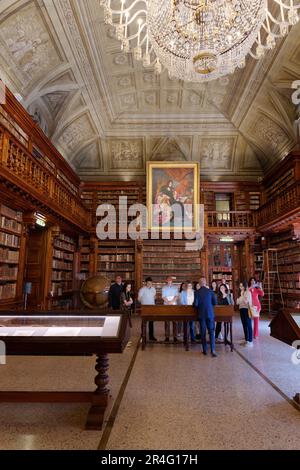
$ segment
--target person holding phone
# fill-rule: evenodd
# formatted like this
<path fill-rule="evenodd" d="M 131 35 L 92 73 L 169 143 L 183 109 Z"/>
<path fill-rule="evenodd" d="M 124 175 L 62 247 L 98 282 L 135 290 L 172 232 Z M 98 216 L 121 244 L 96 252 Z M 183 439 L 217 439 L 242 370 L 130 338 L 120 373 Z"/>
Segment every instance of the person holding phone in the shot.
<path fill-rule="evenodd" d="M 253 331 L 253 335 L 254 339 L 257 339 L 259 335 L 259 317 L 261 310 L 261 305 L 259 297 L 263 297 L 264 296 L 264 292 L 262 288 L 261 283 L 258 283 L 254 277 L 251 277 L 248 284 L 252 299 L 252 306 L 255 307 L 258 313 L 258 316 L 253 318 L 254 327 Z"/>
<path fill-rule="evenodd" d="M 245 340 L 239 344 L 245 346 L 253 347 L 253 338 L 252 319 L 249 315 L 249 309 L 252 305 L 252 296 L 249 290 L 247 282 L 240 282 L 239 287 L 239 294 L 237 300 L 237 304 L 239 307 L 240 315 L 243 327 Z"/>

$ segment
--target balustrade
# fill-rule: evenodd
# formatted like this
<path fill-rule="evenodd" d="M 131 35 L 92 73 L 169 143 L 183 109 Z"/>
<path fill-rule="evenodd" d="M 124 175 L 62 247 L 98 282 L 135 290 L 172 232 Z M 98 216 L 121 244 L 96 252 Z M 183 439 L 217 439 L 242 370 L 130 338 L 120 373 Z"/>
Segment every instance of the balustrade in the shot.
<path fill-rule="evenodd" d="M 90 217 L 88 212 L 81 200 L 74 195 L 74 190 L 68 190 L 66 186 L 66 182 L 58 178 L 57 168 L 54 168 L 52 173 L 48 165 L 43 165 L 43 160 L 38 160 L 15 139 L 5 128 L 0 125 L 0 165 L 6 172 L 6 176 L 10 174 L 14 183 L 17 178 L 19 187 L 29 186 L 37 191 L 43 197 L 47 196 L 48 205 L 57 211 L 57 206 L 65 218 L 88 229 L 90 222 Z M 70 183 L 72 189 L 74 185 Z"/>
<path fill-rule="evenodd" d="M 286 215 L 289 212 L 298 209 L 300 204 L 300 182 L 297 182 L 292 185 L 279 194 L 259 208 L 256 212 L 254 217 L 256 226 L 261 226 L 276 220 L 281 217 Z"/>
<path fill-rule="evenodd" d="M 248 211 L 226 211 L 222 212 L 218 211 L 209 211 L 205 213 L 205 226 L 208 228 L 226 228 L 235 229 L 248 228 L 252 228 L 254 224 L 253 220 L 253 216 L 252 212 Z"/>

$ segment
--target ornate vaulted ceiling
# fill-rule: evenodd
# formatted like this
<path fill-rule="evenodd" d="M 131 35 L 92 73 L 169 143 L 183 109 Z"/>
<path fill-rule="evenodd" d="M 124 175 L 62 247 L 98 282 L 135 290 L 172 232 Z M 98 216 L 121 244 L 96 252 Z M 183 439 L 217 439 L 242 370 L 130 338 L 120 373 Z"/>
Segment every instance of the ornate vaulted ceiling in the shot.
<path fill-rule="evenodd" d="M 202 176 L 208 179 L 258 179 L 266 169 L 289 152 L 297 142 L 294 122 L 297 117 L 297 111 L 291 100 L 292 82 L 300 78 L 300 25 L 294 27 L 285 41 L 279 42 L 277 48 L 259 62 L 248 58 L 246 68 L 232 75 L 208 84 L 193 84 L 169 79 L 166 71 L 158 78 L 151 69 L 145 69 L 129 55 L 122 54 L 112 29 L 104 25 L 103 13 L 98 0 L 0 0 L 0 75 L 11 89 L 23 97 L 23 104 L 36 119 L 64 156 L 83 179 L 136 179 L 144 175 L 146 160 L 192 160 L 201 162 Z"/>

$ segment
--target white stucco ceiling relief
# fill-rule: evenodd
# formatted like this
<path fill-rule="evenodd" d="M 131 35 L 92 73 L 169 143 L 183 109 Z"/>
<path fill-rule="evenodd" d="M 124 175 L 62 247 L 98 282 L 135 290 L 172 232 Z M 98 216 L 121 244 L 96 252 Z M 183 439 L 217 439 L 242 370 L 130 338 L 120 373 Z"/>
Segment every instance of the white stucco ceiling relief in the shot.
<path fill-rule="evenodd" d="M 98 0 L 1 0 L 0 5 L 0 75 L 13 92 L 21 94 L 24 104 L 53 142 L 82 178 L 97 180 L 136 179 L 144 177 L 147 160 L 172 161 L 200 161 L 202 176 L 206 179 L 248 179 L 257 180 L 274 161 L 283 158 L 295 145 L 294 121 L 297 112 L 291 100 L 291 83 L 300 77 L 300 25 L 294 27 L 285 41 L 282 41 L 259 62 L 248 59 L 245 69 L 207 84 L 197 84 L 170 79 L 166 72 L 156 76 L 152 67 L 145 68 L 134 60 L 132 54 L 122 53 L 112 27 L 104 24 L 103 13 Z"/>

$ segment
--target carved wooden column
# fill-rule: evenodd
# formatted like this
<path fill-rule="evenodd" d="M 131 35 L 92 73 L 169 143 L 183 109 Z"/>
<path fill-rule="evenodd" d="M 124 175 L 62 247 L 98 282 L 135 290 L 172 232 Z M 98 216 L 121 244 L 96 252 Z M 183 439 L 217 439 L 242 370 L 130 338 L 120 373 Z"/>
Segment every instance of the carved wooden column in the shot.
<path fill-rule="evenodd" d="M 201 276 L 204 276 L 207 280 L 208 283 L 209 281 L 209 251 L 208 253 L 209 247 L 209 241 L 207 237 L 204 239 L 204 243 L 201 252 Z"/>
<path fill-rule="evenodd" d="M 241 275 L 240 262 L 240 253 L 239 246 L 236 244 L 233 245 L 232 262 L 232 286 L 234 298 L 236 299 L 237 297 L 239 282 L 243 280 Z"/>
<path fill-rule="evenodd" d="M 91 236 L 90 239 L 90 251 L 89 270 L 89 275 L 92 276 L 96 275 L 98 270 L 98 238 L 95 236 Z"/>
<path fill-rule="evenodd" d="M 43 295 L 41 308 L 46 310 L 51 308 L 51 297 L 50 297 L 52 277 L 53 252 L 55 240 L 60 234 L 60 226 L 51 226 L 45 234 L 44 247 L 45 253 L 44 276 Z"/>
<path fill-rule="evenodd" d="M 143 282 L 143 241 L 139 239 L 137 239 L 135 245 L 135 289 L 136 293 L 137 293 Z"/>
<path fill-rule="evenodd" d="M 96 364 L 95 368 L 97 372 L 97 376 L 95 378 L 95 384 L 97 385 L 97 389 L 95 391 L 92 396 L 92 405 L 89 411 L 86 424 L 86 430 L 101 430 L 103 423 L 105 410 L 107 406 L 108 402 L 109 394 L 109 390 L 107 386 L 109 382 L 109 377 L 107 372 L 109 367 L 109 360 L 107 354 L 101 354 L 97 356 Z"/>
<path fill-rule="evenodd" d="M 20 238 L 19 261 L 18 269 L 17 284 L 17 290 L 16 295 L 17 299 L 23 299 L 23 294 L 25 271 L 26 252 L 27 242 L 29 235 L 29 228 L 27 224 L 23 224 L 22 229 L 22 233 Z"/>
<path fill-rule="evenodd" d="M 8 165 L 7 164 L 8 158 L 9 140 L 8 136 L 4 131 L 2 138 L 2 149 L 0 157 L 1 164 L 4 166 Z"/>
<path fill-rule="evenodd" d="M 80 278 L 81 258 L 81 251 L 83 244 L 83 237 L 79 235 L 78 240 L 74 254 L 73 269 L 73 281 L 72 285 L 73 295 L 72 304 L 72 308 L 76 309 L 79 308 L 80 304 L 80 300 L 79 295 L 81 284 L 82 283 Z"/>
<path fill-rule="evenodd" d="M 249 264 L 251 268 L 250 276 L 254 276 L 255 274 L 255 236 L 251 236 L 250 238 L 249 236 L 250 243 L 249 241 L 250 253 Z"/>
<path fill-rule="evenodd" d="M 255 248 L 254 250 L 255 238 L 253 237 L 247 237 L 245 241 L 245 251 L 246 265 L 246 269 L 247 277 L 248 279 L 255 274 L 255 269 L 254 254 Z"/>
<path fill-rule="evenodd" d="M 143 204 L 144 200 L 143 202 L 143 190 L 144 186 L 141 182 L 138 186 L 138 201 L 137 201 L 138 203 Z"/>

